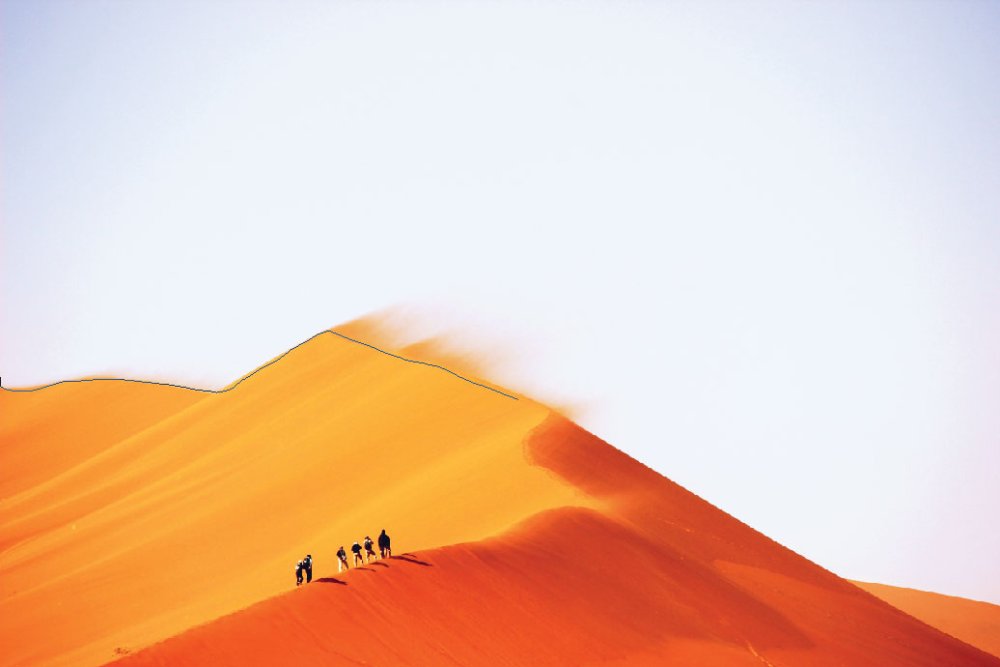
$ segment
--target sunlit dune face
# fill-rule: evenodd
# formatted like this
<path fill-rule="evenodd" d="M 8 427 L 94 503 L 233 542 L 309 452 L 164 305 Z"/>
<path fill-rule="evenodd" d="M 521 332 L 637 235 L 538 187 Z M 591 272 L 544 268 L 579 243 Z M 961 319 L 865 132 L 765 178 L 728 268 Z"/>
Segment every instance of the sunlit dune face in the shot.
<path fill-rule="evenodd" d="M 336 548 L 388 527 L 397 546 L 416 549 L 484 538 L 541 509 L 588 502 L 579 492 L 523 460 L 523 439 L 547 416 L 543 406 L 501 395 L 426 365 L 408 363 L 330 333 L 315 338 L 224 394 L 209 395 L 162 387 L 106 382 L 62 385 L 34 393 L 3 393 L 3 500 L 0 509 L 3 585 L 0 663 L 94 664 L 110 658 L 113 648 L 142 646 L 285 590 L 294 579 L 294 565 L 307 551 L 315 555 L 317 576 L 333 567 Z"/>

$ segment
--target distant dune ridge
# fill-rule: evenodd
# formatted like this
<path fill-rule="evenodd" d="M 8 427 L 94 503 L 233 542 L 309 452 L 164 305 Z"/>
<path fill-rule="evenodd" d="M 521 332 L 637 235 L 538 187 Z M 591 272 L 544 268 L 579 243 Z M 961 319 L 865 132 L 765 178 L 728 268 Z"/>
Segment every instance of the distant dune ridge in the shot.
<path fill-rule="evenodd" d="M 917 618 L 993 655 L 1000 656 L 1000 606 L 985 602 L 911 589 L 866 582 L 852 582 L 858 586 Z"/>
<path fill-rule="evenodd" d="M 309 340 L 222 394 L 127 382 L 70 383 L 26 393 L 0 392 L 0 665 L 98 665 L 121 658 L 123 664 L 176 665 L 372 664 L 379 665 L 1000 665 L 1000 659 L 921 622 L 781 546 L 622 453 L 545 406 L 449 366 L 447 370 L 420 362 L 430 346 L 376 350 L 372 323 L 357 322 Z M 398 557 L 337 575 L 334 551 L 386 527 Z M 293 564 L 306 553 L 313 553 L 317 582 L 295 589 Z"/>

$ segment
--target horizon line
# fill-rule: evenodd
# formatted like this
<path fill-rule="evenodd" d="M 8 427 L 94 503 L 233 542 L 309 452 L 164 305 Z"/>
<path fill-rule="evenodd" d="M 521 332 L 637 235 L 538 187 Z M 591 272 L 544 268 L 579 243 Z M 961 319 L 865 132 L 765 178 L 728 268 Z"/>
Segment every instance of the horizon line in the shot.
<path fill-rule="evenodd" d="M 322 335 L 330 334 L 353 343 L 367 347 L 377 352 L 405 362 L 429 367 L 444 371 L 465 382 L 488 390 L 510 399 L 519 400 L 518 397 L 491 386 L 471 379 L 441 365 L 417 359 L 408 358 L 346 335 L 332 329 L 326 329 L 315 334 L 221 389 L 211 389 L 166 382 L 127 378 L 103 377 L 61 380 L 40 386 L 23 388 L 11 388 L 2 386 L 2 376 L 0 376 L 0 390 L 15 393 L 28 393 L 40 391 L 64 384 L 94 382 L 122 382 L 170 387 L 202 393 L 215 394 L 223 394 L 232 391 L 259 372 L 276 363 L 292 352 Z"/>

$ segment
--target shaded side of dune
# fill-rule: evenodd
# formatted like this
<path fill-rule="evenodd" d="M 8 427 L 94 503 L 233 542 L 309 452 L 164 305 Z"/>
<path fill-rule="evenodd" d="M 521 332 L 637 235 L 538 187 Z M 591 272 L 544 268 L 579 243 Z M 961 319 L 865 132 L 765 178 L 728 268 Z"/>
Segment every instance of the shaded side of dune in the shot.
<path fill-rule="evenodd" d="M 1000 660 L 929 627 L 784 548 L 645 467 L 565 419 L 553 416 L 532 434 L 524 452 L 531 461 L 581 489 L 603 506 L 599 509 L 567 507 L 541 512 L 498 537 L 430 550 L 376 564 L 286 594 L 178 636 L 124 659 L 125 665 L 225 664 L 564 665 L 610 664 L 785 665 L 1000 665 Z"/>
<path fill-rule="evenodd" d="M 700 561 L 760 603 L 789 620 L 811 646 L 808 664 L 999 664 L 994 657 L 971 647 L 889 605 L 754 530 L 565 419 L 552 418 L 540 429 L 530 443 L 529 458 L 608 503 L 609 513 L 660 548 L 677 552 L 682 559 Z M 745 631 L 743 639 L 757 647 L 764 647 L 778 663 L 805 664 L 798 658 L 802 648 L 778 635 L 771 636 L 780 624 L 769 623 L 763 634 L 754 629 L 753 617 L 760 613 L 749 605 L 728 605 L 729 619 Z"/>

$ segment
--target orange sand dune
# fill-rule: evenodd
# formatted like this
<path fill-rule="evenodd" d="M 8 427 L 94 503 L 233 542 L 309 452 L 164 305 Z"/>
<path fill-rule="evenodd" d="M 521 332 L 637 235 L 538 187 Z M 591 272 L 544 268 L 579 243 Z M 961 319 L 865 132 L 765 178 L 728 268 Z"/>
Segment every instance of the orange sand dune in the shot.
<path fill-rule="evenodd" d="M 438 368 L 403 360 L 334 334 L 324 333 L 260 370 L 224 394 L 200 394 L 172 388 L 109 382 L 61 385 L 32 393 L 0 392 L 0 484 L 0 664 L 94 665 L 149 646 L 128 660 L 156 664 L 586 664 L 604 660 L 630 664 L 787 664 L 1000 664 L 998 660 L 925 625 L 782 547 L 532 401 L 471 383 Z M 318 576 L 332 578 L 334 550 L 385 526 L 396 547 L 417 555 L 351 571 L 339 580 L 292 591 L 294 564 L 306 551 L 314 554 Z"/>
<path fill-rule="evenodd" d="M 582 489 L 600 503 L 601 510 L 567 507 L 541 512 L 494 538 L 406 555 L 336 576 L 328 569 L 321 584 L 296 590 L 188 632 L 123 660 L 121 665 L 225 664 L 266 665 L 272 664 L 501 665 L 627 664 L 632 665 L 998 665 L 1000 661 L 921 623 L 780 546 L 641 465 L 566 420 L 553 416 L 530 436 L 528 458 Z"/>
<path fill-rule="evenodd" d="M 880 584 L 854 581 L 856 585 L 911 615 L 961 640 L 996 656 L 1000 656 L 1000 606 L 984 602 L 929 592 Z"/>

